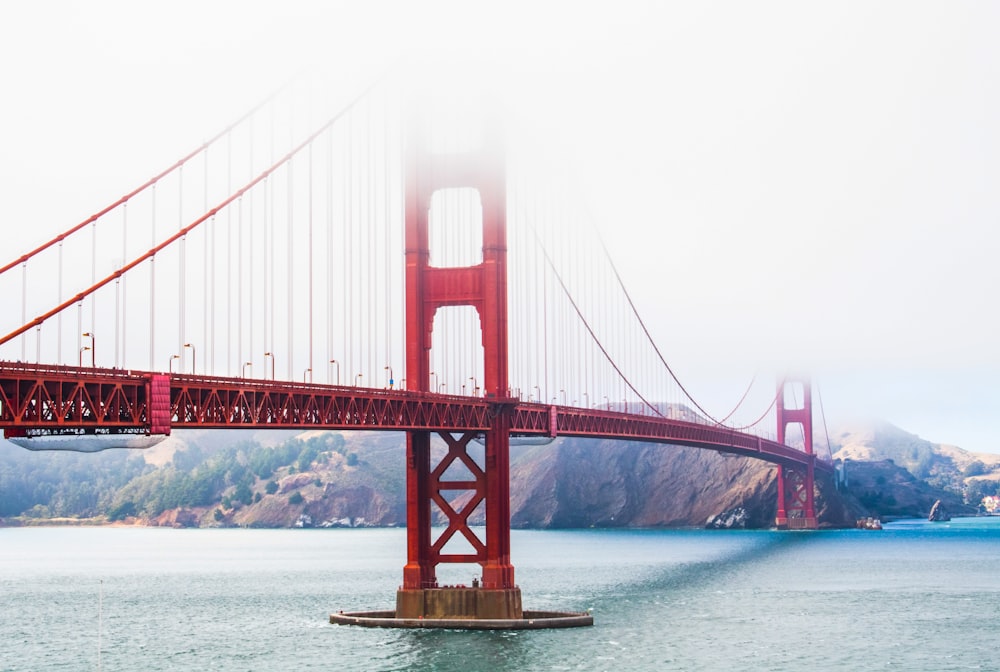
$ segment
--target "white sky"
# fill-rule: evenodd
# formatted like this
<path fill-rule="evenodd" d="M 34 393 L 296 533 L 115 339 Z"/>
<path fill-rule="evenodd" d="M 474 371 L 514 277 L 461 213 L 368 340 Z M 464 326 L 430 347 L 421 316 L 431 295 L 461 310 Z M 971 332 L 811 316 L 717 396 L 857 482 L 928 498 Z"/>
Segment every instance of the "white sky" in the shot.
<path fill-rule="evenodd" d="M 331 86 L 349 87 L 401 62 L 455 63 L 445 74 L 459 81 L 471 71 L 456 66 L 484 62 L 509 106 L 544 130 L 578 176 L 640 308 L 685 384 L 724 413 L 755 371 L 806 370 L 820 387 L 830 425 L 861 415 L 884 418 L 927 439 L 985 452 L 1000 452 L 993 425 L 1000 416 L 997 291 L 1000 287 L 997 223 L 1000 218 L 1000 4 L 988 2 L 388 3 L 170 2 L 19 2 L 0 6 L 0 188 L 3 262 L 98 209 L 173 161 L 247 109 L 292 73 L 317 62 L 331 73 Z"/>

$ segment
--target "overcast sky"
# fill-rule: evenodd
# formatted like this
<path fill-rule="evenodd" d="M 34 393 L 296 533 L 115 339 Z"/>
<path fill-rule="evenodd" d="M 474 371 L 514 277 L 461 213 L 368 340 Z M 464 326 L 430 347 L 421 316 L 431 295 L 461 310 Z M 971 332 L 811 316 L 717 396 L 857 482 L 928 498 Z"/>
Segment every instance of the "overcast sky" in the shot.
<path fill-rule="evenodd" d="M 696 394 L 730 405 L 754 372 L 808 371 L 822 392 L 827 419 L 834 425 L 860 415 L 882 418 L 930 440 L 985 452 L 1000 452 L 993 425 L 1000 414 L 998 324 L 1000 181 L 1000 4 L 987 2 L 573 3 L 99 2 L 7 2 L 0 9 L 0 200 L 3 204 L 3 262 L 112 201 L 221 128 L 297 70 L 319 63 L 330 75 L 330 86 L 350 87 L 398 64 L 431 63 L 458 82 L 482 72 L 516 114 L 537 124 L 577 176 L 631 290 L 676 371 Z"/>

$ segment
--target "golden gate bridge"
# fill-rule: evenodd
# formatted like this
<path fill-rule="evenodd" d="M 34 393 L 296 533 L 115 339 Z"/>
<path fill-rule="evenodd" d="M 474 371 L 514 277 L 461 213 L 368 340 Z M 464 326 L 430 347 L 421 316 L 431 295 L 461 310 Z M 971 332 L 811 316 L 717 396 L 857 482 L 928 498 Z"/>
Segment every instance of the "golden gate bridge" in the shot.
<path fill-rule="evenodd" d="M 7 299 L 0 336 L 0 423 L 6 437 L 32 449 L 146 446 L 177 428 L 281 428 L 406 431 L 408 559 L 392 620 L 464 619 L 482 624 L 526 621 L 510 553 L 509 452 L 511 437 L 596 437 L 689 446 L 758 458 L 778 465 L 777 527 L 815 529 L 814 471 L 832 468 L 813 454 L 811 390 L 806 380 L 781 381 L 767 407 L 738 422 L 746 394 L 734 411 L 717 420 L 689 395 L 656 345 L 573 191 L 511 136 L 495 107 L 461 99 L 413 98 L 383 84 L 350 99 L 303 100 L 300 91 L 281 90 L 168 167 L 98 212 L 0 267 L 0 290 Z M 435 568 L 442 563 L 478 564 L 482 570 L 473 587 L 439 587 Z M 448 447 L 443 459 L 432 461 L 431 436 L 440 437 Z M 485 533 L 468 523 L 476 510 L 485 512 Z M 435 512 L 448 521 L 445 529 L 431 528 Z"/>

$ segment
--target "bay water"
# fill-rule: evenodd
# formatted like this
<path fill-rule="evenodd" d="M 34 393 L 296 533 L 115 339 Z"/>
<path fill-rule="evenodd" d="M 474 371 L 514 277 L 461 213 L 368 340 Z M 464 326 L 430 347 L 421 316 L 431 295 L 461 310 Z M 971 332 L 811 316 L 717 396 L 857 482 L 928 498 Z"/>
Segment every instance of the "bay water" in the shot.
<path fill-rule="evenodd" d="M 465 672 L 519 670 L 1000 670 L 1000 518 L 967 518 L 944 523 L 905 521 L 888 524 L 882 532 L 850 530 L 807 532 L 666 530 L 513 531 L 513 558 L 526 609 L 593 610 L 594 627 L 564 630 L 490 632 L 370 629 L 328 624 L 330 612 L 392 608 L 405 561 L 405 529 L 265 530 L 47 527 L 0 529 L 0 670 L 452 670 Z M 440 583 L 471 583 L 475 568 L 460 565 L 439 570 Z"/>

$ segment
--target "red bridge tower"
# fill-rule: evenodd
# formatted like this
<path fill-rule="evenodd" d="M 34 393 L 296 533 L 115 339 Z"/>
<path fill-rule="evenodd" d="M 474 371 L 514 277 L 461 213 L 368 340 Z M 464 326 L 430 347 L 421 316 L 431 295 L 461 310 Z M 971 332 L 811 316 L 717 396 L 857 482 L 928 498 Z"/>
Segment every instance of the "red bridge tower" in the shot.
<path fill-rule="evenodd" d="M 777 442 L 785 444 L 788 424 L 799 424 L 803 435 L 803 450 L 811 458 L 806 466 L 794 468 L 778 465 L 778 500 L 776 524 L 779 529 L 817 529 L 817 520 L 814 507 L 814 462 L 811 395 L 811 387 L 808 380 L 782 380 L 779 384 L 777 392 Z M 802 391 L 801 407 L 796 397 L 790 401 L 796 406 L 789 409 L 786 393 L 800 384 Z"/>
<path fill-rule="evenodd" d="M 397 594 L 397 618 L 521 619 L 522 613 L 520 589 L 515 585 L 510 553 L 509 442 L 513 400 L 509 399 L 508 372 L 506 202 L 505 160 L 498 127 L 486 128 L 482 147 L 460 154 L 432 153 L 418 129 L 411 129 L 407 154 L 405 223 L 407 376 L 419 391 L 430 390 L 430 351 L 435 311 L 442 306 L 475 306 L 482 329 L 484 396 L 491 409 L 492 424 L 485 434 L 485 463 L 481 469 L 466 450 L 477 433 L 441 434 L 448 445 L 448 454 L 432 468 L 429 431 L 407 432 L 407 516 L 408 560 L 403 573 L 403 584 Z M 478 191 L 482 208 L 482 263 L 463 267 L 431 267 L 428 228 L 431 198 L 435 191 L 448 188 L 472 188 Z M 470 587 L 438 587 L 435 568 L 439 563 L 480 563 L 483 576 Z M 487 539 L 481 540 L 468 524 L 468 516 L 484 501 Z M 432 501 L 449 518 L 447 527 L 436 540 L 432 539 L 431 520 Z M 458 460 L 472 473 L 472 481 L 444 480 L 445 471 Z M 442 549 L 458 533 L 472 546 L 472 553 L 446 554 Z M 445 498 L 446 491 L 471 491 L 472 495 L 457 512 Z"/>

